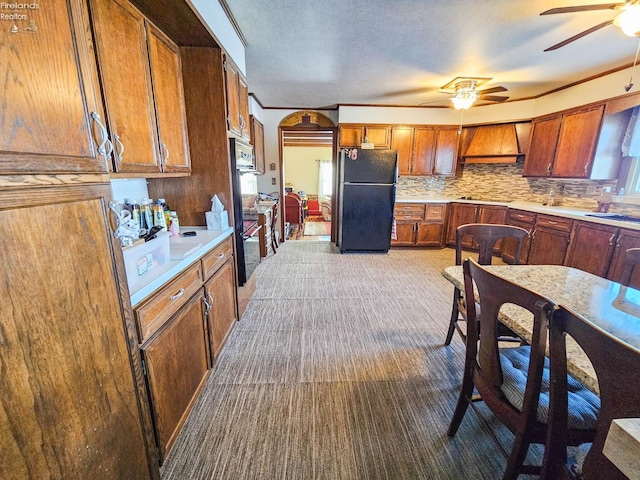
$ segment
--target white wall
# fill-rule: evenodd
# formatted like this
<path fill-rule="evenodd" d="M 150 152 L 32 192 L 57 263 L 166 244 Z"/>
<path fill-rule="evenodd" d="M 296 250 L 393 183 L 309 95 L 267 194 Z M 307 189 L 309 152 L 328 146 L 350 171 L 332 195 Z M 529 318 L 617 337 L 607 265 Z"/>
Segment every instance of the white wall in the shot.
<path fill-rule="evenodd" d="M 332 147 L 328 147 L 284 147 L 283 152 L 284 169 L 285 185 L 292 184 L 294 191 L 302 191 L 307 194 L 318 195 L 319 169 L 318 160 L 332 161 Z"/>
<path fill-rule="evenodd" d="M 245 48 L 228 18 L 225 12 L 217 0 L 189 0 L 209 27 L 210 31 L 220 45 L 231 57 L 246 78 L 246 71 Z"/>

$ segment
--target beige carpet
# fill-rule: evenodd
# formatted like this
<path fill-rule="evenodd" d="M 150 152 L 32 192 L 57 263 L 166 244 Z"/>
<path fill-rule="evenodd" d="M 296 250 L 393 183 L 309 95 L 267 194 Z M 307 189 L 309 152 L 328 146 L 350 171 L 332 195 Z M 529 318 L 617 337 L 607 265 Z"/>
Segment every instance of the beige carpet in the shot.
<path fill-rule="evenodd" d="M 454 440 L 445 435 L 457 397 L 463 363 L 464 344 L 456 335 L 450 347 L 443 346 L 452 300 L 453 288 L 439 273 L 454 261 L 453 250 L 392 249 L 388 254 L 340 254 L 327 242 L 287 242 L 257 267 L 257 290 L 230 338 L 162 470 L 162 480 L 255 479 L 367 480 L 376 479 L 499 479 L 506 462 L 476 414 L 470 408 Z M 510 448 L 512 437 L 508 431 L 492 422 L 504 444 Z M 481 403 L 477 405 L 488 419 L 492 418 Z"/>

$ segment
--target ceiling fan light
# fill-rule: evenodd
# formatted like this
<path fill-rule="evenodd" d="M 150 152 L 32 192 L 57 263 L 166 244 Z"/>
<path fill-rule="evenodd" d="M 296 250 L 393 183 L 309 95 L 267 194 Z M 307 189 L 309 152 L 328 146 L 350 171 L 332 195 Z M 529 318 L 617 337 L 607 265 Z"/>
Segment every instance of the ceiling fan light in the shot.
<path fill-rule="evenodd" d="M 477 98 L 475 92 L 464 92 L 457 95 L 451 98 L 453 104 L 455 109 L 460 110 L 465 110 L 471 107 Z"/>
<path fill-rule="evenodd" d="M 614 25 L 618 26 L 622 30 L 625 35 L 634 37 L 640 35 L 640 5 L 629 5 L 614 19 Z"/>

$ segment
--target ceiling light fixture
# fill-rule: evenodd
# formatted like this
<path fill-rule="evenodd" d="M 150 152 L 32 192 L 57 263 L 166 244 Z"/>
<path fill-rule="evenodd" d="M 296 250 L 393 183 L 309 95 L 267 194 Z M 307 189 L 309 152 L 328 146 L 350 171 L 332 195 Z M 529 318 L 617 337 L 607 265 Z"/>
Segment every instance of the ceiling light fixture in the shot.
<path fill-rule="evenodd" d="M 614 21 L 614 25 L 620 28 L 625 35 L 634 37 L 635 36 L 639 36 L 640 32 L 640 5 L 636 4 L 629 4 L 624 6 L 622 12 L 615 17 Z"/>
<path fill-rule="evenodd" d="M 455 109 L 460 110 L 465 110 L 471 107 L 478 97 L 475 88 L 477 83 L 473 80 L 465 80 L 455 84 L 456 95 L 451 99 Z"/>

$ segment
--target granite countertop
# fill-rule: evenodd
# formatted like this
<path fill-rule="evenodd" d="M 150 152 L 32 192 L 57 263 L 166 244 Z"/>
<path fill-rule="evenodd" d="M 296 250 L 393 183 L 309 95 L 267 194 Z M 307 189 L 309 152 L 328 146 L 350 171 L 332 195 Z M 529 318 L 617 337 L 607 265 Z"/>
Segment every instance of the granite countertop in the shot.
<path fill-rule="evenodd" d="M 548 298 L 557 304 L 562 305 L 580 314 L 595 325 L 609 333 L 640 352 L 640 291 L 616 283 L 577 269 L 561 266 L 539 265 L 496 265 L 487 267 L 490 271 L 508 280 L 535 291 Z M 599 391 L 594 370 L 583 351 L 570 338 L 567 345 L 567 353 L 570 360 L 568 366 L 569 372 L 594 392 Z M 529 313 L 513 305 L 506 305 L 501 312 L 504 323 L 524 338 L 531 340 L 532 318 Z M 463 290 L 462 266 L 450 266 L 443 271 L 442 275 L 457 287 Z"/>
<path fill-rule="evenodd" d="M 596 212 L 586 208 L 563 206 L 548 206 L 533 202 L 519 201 L 508 202 L 504 201 L 482 200 L 474 200 L 460 199 L 442 196 L 432 196 L 428 195 L 418 196 L 404 196 L 400 195 L 396 197 L 396 203 L 463 203 L 485 205 L 492 205 L 505 206 L 509 208 L 528 211 L 532 212 L 569 218 L 622 228 L 636 230 L 640 230 L 640 224 L 626 221 L 613 220 L 602 217 L 594 217 L 588 215 Z"/>
<path fill-rule="evenodd" d="M 206 227 L 197 227 L 181 226 L 180 232 L 195 231 L 197 236 L 188 237 L 182 236 L 170 237 L 170 257 L 169 261 L 150 270 L 142 276 L 128 279 L 132 307 L 134 307 L 207 253 L 218 245 L 233 233 L 232 227 L 222 231 L 207 230 Z"/>

